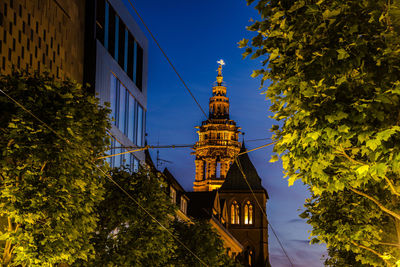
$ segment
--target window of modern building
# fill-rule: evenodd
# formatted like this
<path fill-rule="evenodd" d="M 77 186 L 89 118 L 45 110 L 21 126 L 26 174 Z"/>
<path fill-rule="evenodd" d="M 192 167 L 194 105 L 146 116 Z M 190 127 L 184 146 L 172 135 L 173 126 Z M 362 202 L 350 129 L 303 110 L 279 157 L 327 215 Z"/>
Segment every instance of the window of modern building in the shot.
<path fill-rule="evenodd" d="M 134 74 L 134 64 L 135 60 L 136 60 L 134 51 L 135 49 L 135 42 L 134 37 L 130 34 L 128 34 L 128 43 L 127 62 L 127 70 L 126 68 L 127 73 L 131 80 L 135 82 L 134 78 L 133 80 Z"/>
<path fill-rule="evenodd" d="M 113 120 L 113 124 L 117 126 L 118 119 L 117 115 L 119 110 L 118 109 L 118 101 L 117 101 L 119 93 L 119 82 L 117 78 L 112 74 L 110 76 L 110 95 L 111 119 Z"/>
<path fill-rule="evenodd" d="M 138 44 L 137 47 L 137 60 L 136 77 L 136 84 L 140 91 L 141 89 L 142 91 L 142 82 L 143 64 L 143 49 Z"/>
<path fill-rule="evenodd" d="M 96 12 L 97 13 L 96 20 L 96 35 L 99 41 L 104 45 L 104 35 L 105 31 L 104 27 L 105 23 L 105 13 L 106 9 L 105 5 L 105 1 L 97 1 Z"/>
<path fill-rule="evenodd" d="M 137 172 L 139 169 L 139 161 L 134 155 L 130 153 L 125 153 L 127 154 L 118 155 L 111 157 L 107 158 L 107 161 L 111 168 L 124 166 L 128 168 L 131 172 Z M 127 152 L 127 150 L 121 147 L 124 146 L 118 142 L 114 139 L 112 139 L 111 144 L 111 148 L 106 153 L 106 154 L 111 155 Z"/>
<path fill-rule="evenodd" d="M 104 34 L 97 35 L 97 40 L 98 38 L 107 50 L 108 49 L 108 45 L 109 27 L 109 3 L 104 1 L 105 0 L 100 0 L 97 2 L 104 2 L 105 12 L 104 11 L 104 16 L 105 20 L 103 28 L 104 28 Z M 97 12 L 97 16 L 102 13 Z M 99 39 L 101 38 L 103 37 L 104 35 L 104 39 Z M 100 18 L 99 20 L 101 20 Z"/>
<path fill-rule="evenodd" d="M 110 52 L 114 57 L 115 60 L 118 61 L 119 43 L 120 36 L 119 35 L 119 17 L 115 14 L 114 13 L 115 19 L 115 37 L 114 39 L 115 43 L 114 48 L 114 54 Z"/>
<path fill-rule="evenodd" d="M 104 0 L 98 0 L 97 3 L 96 28 L 96 37 L 103 45 L 135 84 L 140 91 L 142 91 L 143 73 L 143 64 L 144 52 L 142 47 L 141 47 L 127 28 L 125 24 L 118 15 L 108 1 Z"/>
<path fill-rule="evenodd" d="M 113 124 L 123 133 L 134 143 L 138 146 L 143 146 L 144 142 L 145 120 L 145 112 L 143 108 L 135 99 L 129 91 L 118 79 L 114 74 L 110 74 L 110 95 L 111 117 L 113 120 Z"/>
<path fill-rule="evenodd" d="M 133 154 L 129 154 L 130 156 L 130 169 L 131 171 L 136 173 L 137 171 L 138 173 L 139 167 L 139 161 L 135 156 L 134 158 Z"/>
<path fill-rule="evenodd" d="M 141 105 L 139 104 L 137 104 L 137 126 L 136 137 L 137 137 L 136 141 L 136 145 L 140 147 L 143 146 L 143 139 L 144 121 L 144 111 Z"/>
<path fill-rule="evenodd" d="M 129 33 L 126 27 L 124 30 L 124 50 L 123 67 L 124 70 L 127 74 L 128 58 L 128 45 L 129 37 Z"/>
<path fill-rule="evenodd" d="M 186 200 L 182 195 L 180 205 L 180 209 L 185 215 L 187 212 L 187 202 Z"/>
<path fill-rule="evenodd" d="M 247 201 L 244 207 L 244 224 L 253 224 L 253 206 L 250 201 Z"/>
<path fill-rule="evenodd" d="M 170 188 L 170 195 L 171 201 L 172 203 L 176 203 L 176 191 L 171 185 Z"/>
<path fill-rule="evenodd" d="M 134 98 L 133 98 L 129 93 L 128 114 L 127 134 L 127 135 L 130 140 L 135 140 L 135 134 L 136 110 L 135 106 L 136 102 Z"/>
<path fill-rule="evenodd" d="M 107 1 L 106 6 L 108 6 L 108 39 L 107 43 L 106 42 L 104 43 L 109 45 L 106 47 L 111 55 L 114 56 L 115 54 L 115 44 L 116 30 L 115 32 L 116 26 L 116 14 L 114 10 L 111 5 L 110 5 Z"/>
<path fill-rule="evenodd" d="M 231 205 L 231 224 L 239 224 L 240 222 L 240 216 L 239 218 L 240 212 L 240 208 L 238 203 L 236 202 L 238 201 L 233 201 L 233 203 Z"/>
<path fill-rule="evenodd" d="M 118 84 L 119 85 L 117 89 L 119 92 L 120 93 L 116 95 L 119 95 L 118 103 L 118 107 L 115 108 L 118 109 L 118 121 L 117 126 L 120 130 L 121 132 L 125 133 L 126 115 L 129 115 L 126 106 L 126 98 L 127 100 L 129 94 L 126 89 L 125 87 L 121 86 L 121 84 L 119 81 Z"/>
<path fill-rule="evenodd" d="M 119 20 L 118 31 L 118 57 L 115 58 L 118 62 L 121 67 L 125 70 L 125 66 L 124 68 L 125 62 L 124 64 L 125 58 L 125 38 L 126 36 L 125 31 L 126 27 L 122 20 Z"/>

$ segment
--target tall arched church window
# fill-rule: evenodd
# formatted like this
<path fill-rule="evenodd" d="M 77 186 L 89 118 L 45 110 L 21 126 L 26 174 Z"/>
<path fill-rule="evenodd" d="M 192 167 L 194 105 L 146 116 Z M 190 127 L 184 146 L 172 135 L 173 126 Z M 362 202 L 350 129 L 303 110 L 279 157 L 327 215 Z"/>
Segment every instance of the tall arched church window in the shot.
<path fill-rule="evenodd" d="M 253 224 L 253 206 L 250 201 L 247 201 L 244 207 L 244 224 Z"/>
<path fill-rule="evenodd" d="M 239 204 L 235 201 L 234 200 L 231 206 L 231 224 L 239 224 L 240 222 L 239 212 L 240 210 Z"/>

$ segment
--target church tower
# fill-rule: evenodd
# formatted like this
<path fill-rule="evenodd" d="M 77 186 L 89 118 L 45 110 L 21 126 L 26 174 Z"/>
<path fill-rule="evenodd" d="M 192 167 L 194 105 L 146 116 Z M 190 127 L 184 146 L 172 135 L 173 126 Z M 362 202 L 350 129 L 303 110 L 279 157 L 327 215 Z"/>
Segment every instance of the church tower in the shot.
<path fill-rule="evenodd" d="M 222 66 L 226 64 L 220 59 L 217 73 L 216 84 L 212 89 L 212 96 L 209 101 L 209 116 L 207 120 L 202 122 L 202 126 L 198 127 L 199 140 L 194 147 L 196 158 L 195 160 L 196 170 L 194 186 L 194 191 L 211 191 L 219 188 L 225 180 L 226 175 L 230 167 L 240 150 L 240 144 L 238 141 L 239 129 L 236 125 L 235 121 L 229 119 L 229 99 L 226 95 L 227 88 L 223 85 Z"/>

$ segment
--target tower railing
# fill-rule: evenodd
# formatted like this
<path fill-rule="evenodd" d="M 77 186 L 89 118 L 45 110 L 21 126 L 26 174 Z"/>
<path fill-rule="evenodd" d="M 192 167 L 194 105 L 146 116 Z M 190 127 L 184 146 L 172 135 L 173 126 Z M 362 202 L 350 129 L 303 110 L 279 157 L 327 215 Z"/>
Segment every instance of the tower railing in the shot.
<path fill-rule="evenodd" d="M 232 140 L 211 139 L 210 139 L 208 140 L 200 141 L 196 142 L 195 147 L 195 148 L 197 147 L 210 145 L 213 146 L 233 146 L 240 147 L 240 143 L 238 141 Z"/>

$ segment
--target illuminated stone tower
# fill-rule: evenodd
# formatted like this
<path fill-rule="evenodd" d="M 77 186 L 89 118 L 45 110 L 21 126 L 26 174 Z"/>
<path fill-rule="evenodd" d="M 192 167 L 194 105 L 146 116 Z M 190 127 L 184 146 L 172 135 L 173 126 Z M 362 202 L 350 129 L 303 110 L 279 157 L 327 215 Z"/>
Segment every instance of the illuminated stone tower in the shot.
<path fill-rule="evenodd" d="M 233 162 L 235 156 L 239 153 L 241 144 L 238 141 L 239 127 L 236 126 L 236 122 L 229 119 L 229 99 L 226 95 L 226 88 L 223 84 L 222 67 L 225 64 L 223 60 L 220 60 L 217 72 L 216 84 L 212 90 L 212 96 L 209 102 L 209 116 L 207 120 L 202 122 L 202 126 L 198 127 L 199 140 L 194 147 L 196 158 L 195 162 L 196 168 L 194 187 L 194 191 L 211 191 L 219 188 L 223 183 L 230 166 Z"/>

